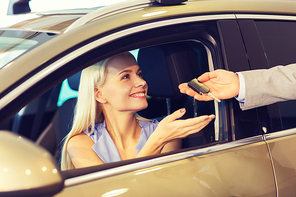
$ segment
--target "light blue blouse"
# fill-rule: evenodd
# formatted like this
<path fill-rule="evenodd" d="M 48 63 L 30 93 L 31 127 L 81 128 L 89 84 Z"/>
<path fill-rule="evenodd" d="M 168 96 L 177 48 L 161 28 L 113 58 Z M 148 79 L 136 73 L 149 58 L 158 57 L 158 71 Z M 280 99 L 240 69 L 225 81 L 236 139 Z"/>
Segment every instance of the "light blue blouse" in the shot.
<path fill-rule="evenodd" d="M 93 133 L 91 134 L 86 131 L 84 131 L 85 134 L 89 136 L 93 140 L 95 144 L 91 147 L 94 151 L 100 158 L 104 163 L 108 163 L 112 162 L 121 161 L 121 159 L 118 150 L 113 141 L 106 128 L 105 120 L 103 123 L 95 124 L 95 128 Z M 150 136 L 156 128 L 158 124 L 158 120 L 154 120 L 151 122 L 143 121 L 139 121 L 139 125 L 142 127 L 140 136 L 138 144 L 136 146 L 137 154 L 142 148 L 143 147 Z"/>

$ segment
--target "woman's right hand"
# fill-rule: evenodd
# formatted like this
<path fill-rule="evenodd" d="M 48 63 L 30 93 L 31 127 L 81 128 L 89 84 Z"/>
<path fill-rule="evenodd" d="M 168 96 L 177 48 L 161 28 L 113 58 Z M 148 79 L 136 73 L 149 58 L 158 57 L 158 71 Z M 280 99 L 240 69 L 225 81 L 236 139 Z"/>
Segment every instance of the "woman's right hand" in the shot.
<path fill-rule="evenodd" d="M 178 110 L 164 118 L 162 121 L 160 121 L 156 129 L 153 133 L 154 134 L 159 138 L 161 142 L 166 143 L 170 141 L 175 139 L 184 138 L 191 134 L 199 132 L 202 129 L 212 121 L 215 117 L 215 115 L 205 115 L 193 118 L 183 119 L 178 119 L 180 118 L 184 115 L 186 111 L 185 108 L 181 108 L 183 109 Z"/>
<path fill-rule="evenodd" d="M 211 72 L 207 72 L 198 77 L 198 80 L 209 88 L 210 88 L 210 92 L 218 98 L 221 99 L 229 99 L 234 97 L 238 95 L 239 93 L 240 86 L 239 82 L 239 78 L 236 73 L 229 71 L 219 69 Z M 207 94 L 203 94 L 201 95 L 196 92 L 190 88 L 188 87 L 188 83 L 183 83 L 179 85 L 180 92 L 188 95 L 193 97 L 197 100 L 204 101 L 209 101 L 214 99 Z"/>

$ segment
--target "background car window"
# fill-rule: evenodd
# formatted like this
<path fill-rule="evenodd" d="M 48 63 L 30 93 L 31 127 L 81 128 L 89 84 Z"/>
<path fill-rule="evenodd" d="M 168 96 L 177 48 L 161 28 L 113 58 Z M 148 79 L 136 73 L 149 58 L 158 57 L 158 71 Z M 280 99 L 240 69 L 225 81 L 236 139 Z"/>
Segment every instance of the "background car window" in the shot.
<path fill-rule="evenodd" d="M 279 65 L 285 65 L 293 63 L 296 63 L 296 23 L 291 21 L 255 21 L 256 26 L 260 36 L 266 55 L 270 68 Z M 283 129 L 287 129 L 296 127 L 296 101 L 287 101 L 285 102 L 281 102 L 277 104 L 279 106 Z"/>
<path fill-rule="evenodd" d="M 55 37 L 55 34 L 44 33 L 38 32 L 14 31 L 4 30 L 0 31 L 0 69 L 13 60 L 19 56 L 45 42 Z"/>
<path fill-rule="evenodd" d="M 2 51 L 6 51 L 1 53 L 0 62 L 1 67 L 2 67 L 16 57 L 20 55 L 33 46 L 39 42 L 33 40 L 29 40 L 18 38 L 11 38 L 3 36 L 1 37 L 0 38 L 0 44 L 1 42 L 0 50 Z M 13 48 L 13 50 L 4 50 L 7 48 Z M 20 45 L 16 43 L 18 43 L 23 43 Z M 13 45 L 16 45 L 14 48 Z"/>

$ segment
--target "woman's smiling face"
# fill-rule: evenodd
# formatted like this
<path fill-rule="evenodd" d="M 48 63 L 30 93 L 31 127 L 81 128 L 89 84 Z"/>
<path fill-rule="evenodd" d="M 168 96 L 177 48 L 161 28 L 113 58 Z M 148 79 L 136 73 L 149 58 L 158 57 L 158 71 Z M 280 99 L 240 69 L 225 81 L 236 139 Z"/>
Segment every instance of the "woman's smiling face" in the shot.
<path fill-rule="evenodd" d="M 148 87 L 147 83 L 142 77 L 142 72 L 135 59 L 131 54 L 126 53 L 117 56 L 113 58 L 107 63 L 106 72 L 106 79 L 104 85 L 101 87 L 99 89 L 102 100 L 97 100 L 105 105 L 108 109 L 113 108 L 118 111 L 127 111 L 136 112 L 141 110 L 147 108 L 148 104 L 146 98 Z"/>

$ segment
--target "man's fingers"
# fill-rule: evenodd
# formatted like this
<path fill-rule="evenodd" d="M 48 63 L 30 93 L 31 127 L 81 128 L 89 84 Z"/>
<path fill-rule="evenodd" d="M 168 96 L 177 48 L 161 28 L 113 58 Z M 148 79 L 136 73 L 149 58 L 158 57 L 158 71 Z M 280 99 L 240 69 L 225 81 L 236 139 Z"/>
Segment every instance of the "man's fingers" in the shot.
<path fill-rule="evenodd" d="M 186 94 L 186 91 L 189 89 L 188 84 L 189 83 L 183 83 L 179 85 L 178 88 L 179 88 L 181 93 Z"/>
<path fill-rule="evenodd" d="M 198 93 L 192 89 L 188 87 L 188 83 L 183 83 L 178 86 L 180 90 L 181 93 L 186 94 L 190 96 L 195 98 L 196 100 L 205 101 L 209 101 L 214 100 L 214 99 L 206 94 L 202 94 L 202 95 Z"/>
<path fill-rule="evenodd" d="M 179 85 L 179 89 L 184 89 L 188 88 L 188 83 L 182 83 Z"/>
<path fill-rule="evenodd" d="M 210 80 L 210 73 L 208 72 L 206 72 L 197 78 L 199 82 L 201 82 L 202 83 L 207 81 Z"/>
<path fill-rule="evenodd" d="M 197 94 L 195 94 L 194 97 L 196 100 L 203 101 L 209 101 L 214 100 L 214 99 L 206 94 L 201 94 L 203 95 Z"/>

